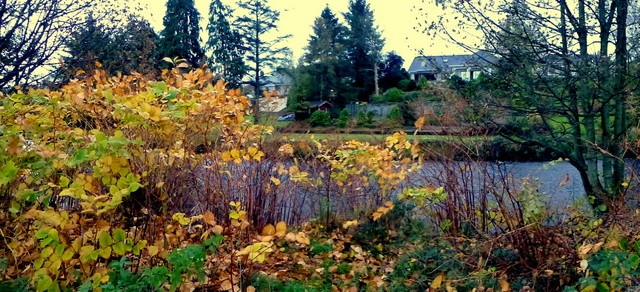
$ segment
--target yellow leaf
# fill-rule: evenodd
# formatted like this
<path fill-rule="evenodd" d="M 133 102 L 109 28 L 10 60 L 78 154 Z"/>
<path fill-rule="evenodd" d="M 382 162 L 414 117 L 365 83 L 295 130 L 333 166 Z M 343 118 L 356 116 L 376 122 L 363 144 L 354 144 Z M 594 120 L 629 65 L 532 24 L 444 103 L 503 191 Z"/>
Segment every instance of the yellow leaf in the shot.
<path fill-rule="evenodd" d="M 358 220 L 349 220 L 351 221 L 347 221 L 343 223 L 343 228 L 346 229 L 347 229 L 352 226 L 357 226 L 358 224 Z"/>
<path fill-rule="evenodd" d="M 433 281 L 430 286 L 430 289 L 439 289 L 441 286 L 444 279 L 445 275 L 444 273 L 440 273 Z"/>
<path fill-rule="evenodd" d="M 224 230 L 224 229 L 221 225 L 217 225 L 212 228 L 214 233 L 219 235 L 220 233 L 221 235 Z"/>
<path fill-rule="evenodd" d="M 310 241 L 308 237 L 303 232 L 299 232 L 299 233 L 295 235 L 295 239 L 298 243 L 308 245 L 310 244 Z"/>
<path fill-rule="evenodd" d="M 276 229 L 275 234 L 276 236 L 281 237 L 285 235 L 286 234 L 287 226 L 285 222 L 283 221 L 281 221 L 277 223 L 275 229 Z"/>
<path fill-rule="evenodd" d="M 187 217 L 185 217 L 185 213 L 175 213 L 172 217 L 172 219 L 182 225 L 187 225 L 190 223 L 190 219 Z"/>
<path fill-rule="evenodd" d="M 277 186 L 281 184 L 281 181 L 279 179 L 272 177 L 270 179 L 273 184 Z"/>
<path fill-rule="evenodd" d="M 418 130 L 419 130 L 423 127 L 425 122 L 425 118 L 424 117 L 420 117 L 420 118 L 416 120 L 415 124 L 414 124 L 417 129 Z"/>
<path fill-rule="evenodd" d="M 241 152 L 237 149 L 234 149 L 230 151 L 230 155 L 234 162 L 239 163 L 243 162 L 242 161 L 242 156 Z"/>
<path fill-rule="evenodd" d="M 502 292 L 507 292 L 511 291 L 510 286 L 510 284 L 504 279 L 500 279 L 499 282 L 500 287 Z"/>
<path fill-rule="evenodd" d="M 231 155 L 229 151 L 225 151 L 221 153 L 221 158 L 224 162 L 228 162 L 232 160 Z"/>
<path fill-rule="evenodd" d="M 265 236 L 271 236 L 275 234 L 275 227 L 271 224 L 265 225 L 262 231 L 262 235 Z"/>
<path fill-rule="evenodd" d="M 246 288 L 246 292 L 256 292 L 256 288 L 253 286 L 249 286 Z"/>
<path fill-rule="evenodd" d="M 147 248 L 149 255 L 153 257 L 154 256 L 157 254 L 158 254 L 159 250 L 158 247 L 154 246 L 148 246 Z"/>

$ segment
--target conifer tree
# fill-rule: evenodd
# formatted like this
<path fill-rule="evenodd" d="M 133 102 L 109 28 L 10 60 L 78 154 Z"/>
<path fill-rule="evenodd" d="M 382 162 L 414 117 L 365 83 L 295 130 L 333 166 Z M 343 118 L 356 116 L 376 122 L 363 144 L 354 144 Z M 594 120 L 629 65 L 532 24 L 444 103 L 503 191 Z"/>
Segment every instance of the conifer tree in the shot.
<path fill-rule="evenodd" d="M 203 64 L 204 57 L 204 53 L 199 43 L 200 39 L 199 13 L 194 5 L 194 0 L 168 0 L 166 4 L 166 13 L 163 19 L 164 28 L 161 34 L 162 39 L 160 51 L 163 57 L 176 58 L 176 57 L 186 59 L 189 64 L 195 67 L 198 67 Z"/>
<path fill-rule="evenodd" d="M 233 11 L 220 0 L 212 0 L 209 9 L 209 21 L 207 28 L 209 37 L 207 43 L 207 50 L 211 51 L 211 55 L 208 59 L 208 64 L 212 71 L 216 73 L 226 82 L 229 88 L 237 88 L 246 73 L 246 67 L 243 58 L 245 50 L 243 44 L 241 35 L 237 30 L 233 29 L 230 20 Z"/>
<path fill-rule="evenodd" d="M 378 90 L 377 85 L 377 74 L 378 64 L 381 58 L 381 51 L 385 41 L 382 38 L 377 26 L 375 26 L 373 13 L 368 3 L 364 0 L 350 0 L 348 13 L 343 14 L 349 27 L 349 32 L 348 36 L 349 42 L 348 52 L 350 61 L 354 71 L 352 76 L 354 89 L 357 96 L 360 101 L 368 101 L 371 93 Z"/>
<path fill-rule="evenodd" d="M 342 95 L 346 86 L 342 80 L 347 76 L 349 64 L 346 51 L 347 29 L 338 19 L 328 6 L 323 9 L 320 17 L 316 18 L 313 28 L 314 33 L 310 38 L 307 48 L 307 52 L 304 56 L 304 60 L 309 69 L 316 78 L 317 96 L 322 100 L 327 100 L 341 104 L 346 103 Z"/>
<path fill-rule="evenodd" d="M 114 51 L 113 44 L 110 34 L 104 26 L 98 23 L 91 13 L 86 18 L 85 24 L 76 28 L 75 30 L 64 44 L 64 48 L 65 55 L 62 59 L 63 63 L 60 73 L 62 78 L 61 82 L 65 83 L 70 79 L 75 77 L 77 72 L 81 70 L 91 74 L 96 68 L 96 62 L 100 62 L 106 70 L 111 71 L 113 58 L 110 54 Z"/>
<path fill-rule="evenodd" d="M 259 117 L 259 99 L 261 96 L 261 77 L 269 70 L 273 70 L 279 62 L 284 61 L 288 48 L 282 47 L 281 43 L 290 35 L 271 37 L 277 29 L 277 23 L 281 14 L 268 6 L 267 0 L 241 0 L 237 5 L 242 9 L 243 15 L 237 19 L 237 24 L 240 29 L 246 50 L 245 57 L 247 64 L 250 68 L 250 80 L 248 83 L 253 86 L 254 90 L 253 94 L 255 99 L 254 104 L 254 121 L 258 123 Z"/>

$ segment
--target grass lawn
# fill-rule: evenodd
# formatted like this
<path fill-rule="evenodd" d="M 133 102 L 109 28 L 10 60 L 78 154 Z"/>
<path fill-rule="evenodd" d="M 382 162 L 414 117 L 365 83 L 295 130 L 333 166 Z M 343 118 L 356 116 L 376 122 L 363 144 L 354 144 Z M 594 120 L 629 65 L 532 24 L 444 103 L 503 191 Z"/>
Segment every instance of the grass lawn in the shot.
<path fill-rule="evenodd" d="M 308 134 L 300 133 L 292 133 L 290 134 L 285 134 L 273 135 L 280 139 L 285 136 L 290 140 L 310 140 L 314 138 L 317 140 L 324 140 L 342 142 L 354 140 L 373 143 L 371 144 L 384 142 L 389 135 L 377 134 L 353 134 L 341 133 L 329 134 L 307 133 Z M 421 142 L 450 142 L 454 141 L 457 142 L 461 141 L 466 143 L 469 142 L 490 141 L 495 137 L 491 136 L 476 136 L 464 137 L 444 135 L 408 135 L 409 140 L 417 139 Z"/>

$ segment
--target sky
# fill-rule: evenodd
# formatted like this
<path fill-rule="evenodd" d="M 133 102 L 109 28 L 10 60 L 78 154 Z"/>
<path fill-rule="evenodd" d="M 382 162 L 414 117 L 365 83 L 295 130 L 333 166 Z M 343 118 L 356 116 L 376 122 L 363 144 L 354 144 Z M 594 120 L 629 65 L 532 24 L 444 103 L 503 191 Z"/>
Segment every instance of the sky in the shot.
<path fill-rule="evenodd" d="M 405 60 L 404 67 L 408 68 L 415 56 L 422 50 L 428 55 L 467 54 L 465 50 L 442 39 L 435 39 L 417 31 L 413 28 L 426 17 L 416 10 L 421 8 L 425 11 L 429 11 L 429 17 L 435 17 L 440 12 L 435 6 L 424 3 L 420 0 L 369 0 L 368 2 L 374 14 L 375 23 L 379 28 L 385 41 L 384 53 L 394 51 Z M 342 14 L 348 10 L 348 0 L 270 0 L 269 5 L 281 13 L 278 25 L 280 33 L 292 35 L 285 45 L 293 51 L 295 62 L 301 57 L 312 33 L 312 26 L 315 18 L 319 17 L 324 8 L 327 4 L 346 26 Z M 163 28 L 162 19 L 165 13 L 165 0 L 142 0 L 143 5 L 146 4 L 148 11 L 147 18 L 158 33 Z M 194 0 L 202 18 L 200 24 L 201 28 L 206 28 L 208 15 L 209 0 Z M 222 1 L 227 5 L 233 6 L 237 0 Z M 417 9 L 412 8 L 415 4 Z"/>

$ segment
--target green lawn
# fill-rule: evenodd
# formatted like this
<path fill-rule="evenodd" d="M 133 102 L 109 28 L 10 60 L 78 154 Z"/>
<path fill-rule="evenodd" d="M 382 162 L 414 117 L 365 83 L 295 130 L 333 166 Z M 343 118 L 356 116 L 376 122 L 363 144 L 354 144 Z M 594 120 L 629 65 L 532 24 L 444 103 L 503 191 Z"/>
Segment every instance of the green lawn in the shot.
<path fill-rule="evenodd" d="M 310 140 L 314 137 L 316 140 L 343 141 L 347 141 L 354 140 L 373 143 L 380 143 L 385 141 L 386 137 L 391 135 L 375 134 L 346 134 L 342 133 L 328 134 L 306 133 L 298 133 L 284 134 L 279 134 L 280 137 L 285 136 L 292 140 Z M 420 142 L 450 142 L 454 141 L 471 142 L 486 141 L 491 140 L 495 137 L 489 136 L 476 136 L 464 137 L 444 135 L 408 135 L 408 139 L 411 141 L 418 138 Z"/>

